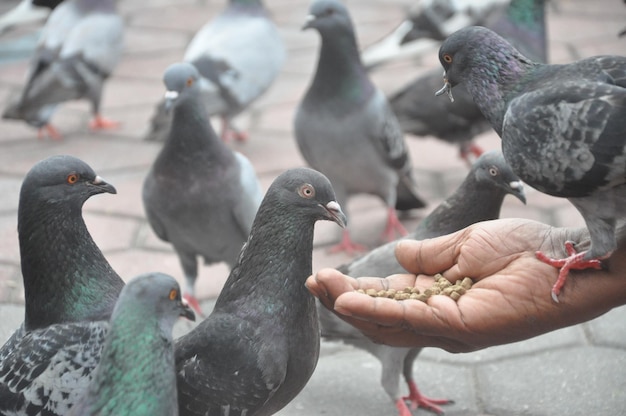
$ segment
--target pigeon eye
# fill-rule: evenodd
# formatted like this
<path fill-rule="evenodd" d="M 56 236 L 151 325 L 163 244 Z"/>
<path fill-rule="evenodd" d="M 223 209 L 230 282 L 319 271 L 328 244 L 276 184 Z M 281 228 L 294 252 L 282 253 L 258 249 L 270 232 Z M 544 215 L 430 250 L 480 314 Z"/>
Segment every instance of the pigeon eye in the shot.
<path fill-rule="evenodd" d="M 313 186 L 309 184 L 303 184 L 298 190 L 298 194 L 302 197 L 308 199 L 313 198 L 315 195 L 315 190 Z"/>
<path fill-rule="evenodd" d="M 68 175 L 66 179 L 67 183 L 71 184 L 75 184 L 78 180 L 79 179 L 79 175 L 75 173 L 72 173 Z"/>
<path fill-rule="evenodd" d="M 334 12 L 335 11 L 331 8 L 326 8 L 328 9 L 325 9 L 323 14 L 326 16 L 331 16 Z"/>
<path fill-rule="evenodd" d="M 443 55 L 443 60 L 444 62 L 449 64 L 452 63 L 453 59 L 451 55 L 446 53 L 446 54 Z"/>
<path fill-rule="evenodd" d="M 171 289 L 169 293 L 169 298 L 170 300 L 174 300 L 177 299 L 178 293 L 179 292 L 175 289 Z"/>
<path fill-rule="evenodd" d="M 489 174 L 492 176 L 497 176 L 498 174 L 499 173 L 497 168 L 492 166 L 489 170 Z"/>
<path fill-rule="evenodd" d="M 193 78 L 189 77 L 191 78 L 188 78 L 186 82 L 186 86 L 188 87 L 192 86 L 194 82 Z"/>

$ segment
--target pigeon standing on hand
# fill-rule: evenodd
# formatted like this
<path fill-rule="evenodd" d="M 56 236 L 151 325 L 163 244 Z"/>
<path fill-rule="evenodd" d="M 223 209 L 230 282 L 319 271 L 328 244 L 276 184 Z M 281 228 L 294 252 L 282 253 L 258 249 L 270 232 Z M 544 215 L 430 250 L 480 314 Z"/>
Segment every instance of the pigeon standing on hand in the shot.
<path fill-rule="evenodd" d="M 244 110 L 267 90 L 277 77 L 286 59 L 286 49 L 277 28 L 271 19 L 270 14 L 260 0 L 231 0 L 224 11 L 201 28 L 187 47 L 183 60 L 195 65 L 202 77 L 202 95 L 208 116 L 220 115 L 222 124 L 220 136 L 225 142 L 232 137 L 240 141 L 246 140 L 246 134 L 233 126 L 232 119 Z M 166 110 L 163 102 L 157 105 L 146 140 L 165 141 L 171 123 L 171 115 Z"/>
<path fill-rule="evenodd" d="M 111 267 L 89 234 L 81 214 L 83 203 L 93 195 L 116 192 L 115 188 L 103 180 L 83 161 L 71 156 L 51 156 L 35 164 L 27 174 L 21 187 L 18 211 L 18 231 L 25 298 L 25 318 L 23 323 L 0 349 L 0 414 L 35 415 L 41 407 L 56 408 L 56 404 L 47 405 L 49 391 L 39 389 L 37 382 L 32 386 L 30 381 L 42 374 L 40 366 L 43 352 L 36 348 L 57 348 L 65 344 L 67 332 L 58 328 L 50 331 L 52 338 L 41 334 L 54 326 L 77 324 L 85 325 L 92 321 L 107 321 L 110 317 L 124 282 Z"/>
<path fill-rule="evenodd" d="M 352 22 L 345 6 L 334 0 L 319 0 L 312 4 L 304 29 L 313 28 L 321 34 L 321 46 L 317 68 L 313 81 L 299 106 L 295 119 L 295 135 L 301 154 L 310 166 L 326 175 L 332 182 L 340 203 L 344 206 L 349 196 L 359 193 L 373 194 L 381 198 L 388 209 L 387 222 L 383 235 L 386 242 L 392 240 L 397 232 L 407 234 L 398 217 L 395 209 L 405 210 L 424 207 L 425 203 L 417 194 L 409 153 L 399 125 L 383 93 L 373 85 L 361 63 Z M 364 249 L 352 241 L 346 229 L 341 243 L 331 250 L 359 251 Z"/>
<path fill-rule="evenodd" d="M 166 98 L 173 108 L 173 119 L 167 140 L 143 183 L 143 201 L 148 221 L 159 238 L 172 244 L 180 260 L 186 280 L 185 296 L 191 305 L 201 314 L 200 307 L 194 293 L 194 287 L 198 271 L 197 256 L 201 256 L 207 264 L 224 261 L 231 267 L 235 264 L 242 246 L 247 238 L 263 194 L 253 167 L 245 156 L 233 151 L 217 137 L 209 122 L 201 97 L 200 76 L 196 68 L 188 63 L 179 63 L 169 66 L 164 75 L 164 82 L 167 89 Z"/>
<path fill-rule="evenodd" d="M 178 405 L 174 364 L 174 347 L 172 333 L 173 327 L 180 316 L 195 321 L 195 315 L 181 296 L 179 285 L 172 277 L 158 273 L 153 273 L 139 276 L 129 281 L 122 291 L 114 311 L 98 365 L 92 374 L 92 379 L 83 397 L 70 411 L 68 416 L 79 416 L 104 415 L 116 416 L 126 414 L 136 416 L 178 416 Z"/>
<path fill-rule="evenodd" d="M 552 289 L 552 297 L 556 301 L 571 269 L 601 268 L 601 261 L 609 256 L 616 247 L 615 229 L 617 221 L 625 217 L 626 191 L 626 164 L 623 159 L 626 141 L 626 57 L 612 55 L 592 57 L 564 65 L 549 65 L 534 62 L 523 55 L 504 39 L 492 31 L 482 27 L 470 27 L 454 33 L 442 45 L 438 55 L 444 70 L 444 86 L 437 94 L 446 93 L 452 101 L 452 87 L 460 83 L 464 84 L 483 114 L 501 137 L 503 153 L 508 164 L 525 183 L 547 194 L 568 199 L 582 215 L 590 232 L 591 244 L 589 250 L 578 253 L 573 242 L 566 243 L 567 258 L 553 260 L 542 253 L 536 253 L 539 259 L 560 269 L 558 278 Z"/>
<path fill-rule="evenodd" d="M 501 207 L 505 196 L 510 193 L 524 203 L 526 202 L 522 183 L 506 163 L 501 151 L 489 151 L 479 157 L 458 189 L 425 218 L 420 222 L 415 230 L 405 237 L 417 240 L 436 237 L 457 231 L 477 222 L 499 218 Z M 404 400 L 410 401 L 412 408 L 422 407 L 439 414 L 444 413 L 439 405 L 451 402 L 445 399 L 434 399 L 424 396 L 418 389 L 412 373 L 414 362 L 422 348 L 397 348 L 374 343 L 355 328 L 342 320 L 318 303 L 322 338 L 338 339 L 369 352 L 378 358 L 382 364 L 381 384 L 396 406 L 400 416 L 410 416 L 411 413 Z M 383 277 L 399 273 L 406 273 L 395 257 L 396 240 L 377 248 L 350 263 L 338 268 L 342 273 L 353 276 L 364 276 Z M 402 373 L 409 389 L 409 396 L 400 397 L 399 380 Z"/>
<path fill-rule="evenodd" d="M 470 157 L 479 157 L 483 150 L 474 143 L 474 138 L 478 135 L 491 130 L 491 125 L 485 118 L 465 88 L 461 85 L 455 89 L 455 99 L 453 103 L 447 100 L 433 100 L 432 92 L 441 86 L 441 70 L 433 68 L 390 96 L 389 101 L 393 110 L 397 117 L 404 132 L 419 136 L 433 136 L 447 142 L 458 144 L 461 158 L 471 164 Z M 487 20 L 485 25 L 503 36 L 530 58 L 536 61 L 546 62 L 547 58 L 547 47 L 544 0 L 512 0 L 508 7 L 497 18 Z"/>
<path fill-rule="evenodd" d="M 103 86 L 117 64 L 122 54 L 124 22 L 116 10 L 115 0 L 66 0 L 51 13 L 43 29 L 38 47 L 32 59 L 27 81 L 17 102 L 9 106 L 2 116 L 6 119 L 18 119 L 40 129 L 39 134 L 41 138 L 45 132 L 52 138 L 58 139 L 62 136 L 50 123 L 50 119 L 59 104 L 70 100 L 85 99 L 89 101 L 94 118 L 90 124 L 92 130 L 114 127 L 118 124 L 102 117 L 100 113 L 100 105 Z"/>
<path fill-rule="evenodd" d="M 178 381 L 179 411 L 181 415 L 234 415 L 261 416 L 273 414 L 290 402 L 303 388 L 312 374 L 319 356 L 319 326 L 314 299 L 303 284 L 311 273 L 314 226 L 317 220 L 329 220 L 345 227 L 345 218 L 328 179 L 318 172 L 307 168 L 290 169 L 278 176 L 267 191 L 254 222 L 250 236 L 239 258 L 217 300 L 212 314 L 189 333 L 177 340 L 175 352 Z"/>

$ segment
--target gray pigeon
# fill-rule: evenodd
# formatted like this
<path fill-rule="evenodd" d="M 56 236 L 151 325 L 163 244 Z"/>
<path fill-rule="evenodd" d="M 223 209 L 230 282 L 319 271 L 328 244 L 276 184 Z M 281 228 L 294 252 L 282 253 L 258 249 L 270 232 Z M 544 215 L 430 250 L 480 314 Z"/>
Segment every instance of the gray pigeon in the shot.
<path fill-rule="evenodd" d="M 92 196 L 102 193 L 116 193 L 115 188 L 103 180 L 84 162 L 74 157 L 64 155 L 50 157 L 34 165 L 25 177 L 21 188 L 18 212 L 18 233 L 20 248 L 21 266 L 25 295 L 25 320 L 8 341 L 0 348 L 0 362 L 13 351 L 17 342 L 28 332 L 54 324 L 109 319 L 124 282 L 111 267 L 89 234 L 81 214 L 83 203 Z"/>
<path fill-rule="evenodd" d="M 458 189 L 418 224 L 417 228 L 404 238 L 420 240 L 451 233 L 466 227 L 474 223 L 498 218 L 504 197 L 509 193 L 526 203 L 522 184 L 506 163 L 500 151 L 492 151 L 484 153 L 479 157 Z M 444 412 L 438 405 L 450 403 L 449 400 L 428 398 L 420 393 L 412 373 L 413 363 L 422 348 L 398 348 L 373 343 L 358 330 L 336 316 L 318 302 L 318 309 L 322 336 L 328 339 L 340 340 L 369 352 L 378 358 L 382 365 L 381 384 L 396 406 L 400 416 L 410 416 L 411 413 L 404 400 L 409 400 L 413 408 L 422 407 L 440 414 Z M 353 276 L 368 276 L 383 277 L 393 274 L 406 272 L 397 261 L 395 255 L 396 240 L 381 246 L 346 265 L 339 267 L 340 272 Z M 402 372 L 409 389 L 408 397 L 401 397 L 399 390 L 399 379 Z"/>
<path fill-rule="evenodd" d="M 149 223 L 158 237 L 172 244 L 180 260 L 186 280 L 185 297 L 194 308 L 201 313 L 199 305 L 194 293 L 194 287 L 197 276 L 197 256 L 203 257 L 206 263 L 225 262 L 231 267 L 235 264 L 242 246 L 247 238 L 263 194 L 253 167 L 245 156 L 233 151 L 218 138 L 211 126 L 201 98 L 200 76 L 194 65 L 187 63 L 176 63 L 167 68 L 163 79 L 167 89 L 166 98 L 173 107 L 173 122 L 167 140 L 144 181 L 143 190 L 143 202 Z"/>
<path fill-rule="evenodd" d="M 314 78 L 299 107 L 295 119 L 295 135 L 301 154 L 311 167 L 325 174 L 332 182 L 340 203 L 344 206 L 349 196 L 359 193 L 373 194 L 381 198 L 388 209 L 388 220 L 383 234 L 386 241 L 393 240 L 396 231 L 406 233 L 397 216 L 395 209 L 405 210 L 424 207 L 425 203 L 417 194 L 409 153 L 399 125 L 383 93 L 372 84 L 360 60 L 353 26 L 346 7 L 335 0 L 320 0 L 312 4 L 304 29 L 313 28 L 321 34 L 321 47 L 317 69 Z M 359 251 L 363 249 L 351 241 L 346 229 L 341 243 L 331 250 Z"/>
<path fill-rule="evenodd" d="M 501 14 L 511 0 L 422 0 L 412 4 L 405 19 L 389 34 L 365 48 L 361 54 L 363 62 L 369 70 L 397 58 L 418 56 L 430 51 L 448 36 L 457 30 L 470 25 L 483 25 L 495 16 Z"/>
<path fill-rule="evenodd" d="M 209 116 L 219 115 L 222 121 L 221 138 L 226 141 L 231 137 L 243 141 L 247 136 L 232 125 L 232 119 L 244 110 L 270 87 L 278 75 L 286 59 L 286 50 L 278 29 L 272 21 L 269 13 L 260 0 L 231 0 L 224 11 L 201 28 L 187 47 L 183 60 L 196 66 L 202 77 L 202 96 Z M 158 103 L 146 140 L 164 141 L 171 124 L 171 115 L 167 112 L 163 103 Z"/>
<path fill-rule="evenodd" d="M 54 9 L 43 28 L 38 47 L 32 59 L 26 83 L 17 102 L 7 107 L 3 115 L 4 119 L 18 119 L 40 129 L 40 138 L 46 132 L 51 138 L 60 139 L 60 134 L 50 123 L 50 119 L 59 104 L 70 100 L 85 99 L 91 103 L 94 118 L 90 124 L 91 129 L 100 129 L 113 127 L 118 124 L 102 117 L 100 113 L 101 94 L 105 81 L 111 74 L 122 54 L 124 22 L 116 10 L 115 0 L 67 0 Z"/>
<path fill-rule="evenodd" d="M 626 164 L 623 159 L 626 141 L 626 56 L 598 56 L 563 65 L 548 65 L 534 62 L 524 56 L 505 40 L 491 30 L 480 27 L 470 27 L 456 32 L 443 43 L 439 52 L 439 59 L 444 68 L 444 86 L 437 94 L 447 93 L 452 100 L 451 86 L 464 83 L 480 109 L 502 139 L 503 155 L 513 170 L 525 183 L 547 194 L 568 199 L 581 213 L 590 232 L 591 244 L 589 250 L 577 253 L 573 243 L 566 243 L 568 257 L 561 259 L 550 259 L 538 251 L 539 259 L 560 269 L 559 276 L 552 290 L 552 297 L 556 302 L 570 270 L 601 267 L 601 260 L 607 258 L 616 247 L 615 228 L 616 222 L 625 216 L 623 208 L 626 203 Z"/>
<path fill-rule="evenodd" d="M 314 299 L 304 286 L 305 279 L 311 274 L 314 225 L 317 220 L 329 220 L 345 227 L 345 216 L 336 200 L 331 184 L 325 176 L 308 168 L 290 169 L 277 177 L 268 190 L 258 212 L 248 240 L 239 258 L 217 300 L 212 314 L 189 333 L 177 340 L 175 353 L 178 379 L 179 411 L 181 415 L 240 415 L 255 416 L 270 415 L 281 409 L 297 395 L 312 375 L 319 356 L 319 327 Z"/>
<path fill-rule="evenodd" d="M 17 5 L 0 16 L 0 35 L 20 26 L 43 21 L 48 17 L 51 9 L 53 9 L 60 4 L 62 0 L 21 0 Z"/>
<path fill-rule="evenodd" d="M 176 380 L 174 365 L 174 346 L 172 334 L 173 327 L 180 316 L 195 321 L 195 314 L 181 297 L 179 285 L 172 277 L 158 273 L 152 273 L 139 276 L 129 281 L 121 293 L 112 316 L 110 326 L 101 354 L 101 358 L 83 397 L 69 412 L 69 416 L 107 415 L 114 416 L 122 415 L 173 416 L 178 415 Z"/>
<path fill-rule="evenodd" d="M 465 88 L 460 85 L 455 91 L 455 100 L 453 104 L 447 100 L 432 100 L 432 94 L 441 84 L 441 69 L 434 69 L 427 72 L 389 96 L 390 104 L 400 123 L 404 132 L 419 136 L 434 136 L 444 141 L 459 145 L 461 157 L 469 162 L 470 155 L 479 156 L 483 151 L 473 140 L 475 136 L 491 130 L 491 126 L 484 117 Z M 547 47 L 544 6 L 545 0 L 512 0 L 506 9 L 495 18 L 486 20 L 485 25 L 505 37 L 527 56 L 536 61 L 546 62 Z"/>

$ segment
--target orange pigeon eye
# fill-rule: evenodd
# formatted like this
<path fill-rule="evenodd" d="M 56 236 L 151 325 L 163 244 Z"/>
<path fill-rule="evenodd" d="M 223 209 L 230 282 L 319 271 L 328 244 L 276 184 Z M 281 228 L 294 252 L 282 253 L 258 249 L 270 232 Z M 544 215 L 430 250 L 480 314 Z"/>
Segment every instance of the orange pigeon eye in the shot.
<path fill-rule="evenodd" d="M 444 62 L 448 63 L 452 63 L 453 59 L 452 56 L 446 53 L 446 54 L 443 55 L 443 58 Z"/>
<path fill-rule="evenodd" d="M 178 291 L 176 289 L 172 289 L 169 293 L 169 298 L 170 300 L 174 300 L 176 299 L 178 295 Z"/>
<path fill-rule="evenodd" d="M 72 184 L 76 183 L 78 181 L 79 177 L 79 175 L 75 173 L 72 173 L 68 175 L 66 179 L 67 183 Z"/>
<path fill-rule="evenodd" d="M 186 82 L 187 87 L 188 87 L 192 86 L 194 82 L 193 78 L 188 78 Z"/>

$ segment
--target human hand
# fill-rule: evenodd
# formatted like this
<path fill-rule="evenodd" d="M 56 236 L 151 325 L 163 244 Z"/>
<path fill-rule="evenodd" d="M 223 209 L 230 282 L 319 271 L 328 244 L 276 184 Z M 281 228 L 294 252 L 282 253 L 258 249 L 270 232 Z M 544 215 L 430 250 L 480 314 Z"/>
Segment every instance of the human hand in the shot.
<path fill-rule="evenodd" d="M 450 235 L 423 241 L 401 240 L 396 249 L 396 256 L 401 265 L 412 274 L 393 275 L 386 278 L 352 278 L 332 269 L 323 269 L 307 279 L 307 287 L 328 308 L 376 342 L 405 347 L 437 346 L 452 352 L 465 352 L 525 339 L 560 328 L 592 319 L 626 302 L 625 276 L 626 264 L 625 244 L 621 245 L 608 262 L 609 270 L 616 272 L 589 270 L 573 272 L 556 304 L 551 297 L 551 288 L 557 277 L 559 270 L 538 260 L 534 254 L 538 250 L 557 257 L 565 255 L 564 242 L 588 240 L 588 233 L 583 229 L 554 228 L 534 221 L 519 219 L 502 219 L 477 224 Z M 442 273 L 451 283 L 468 276 L 474 280 L 474 286 L 456 302 L 447 296 L 433 296 L 425 303 L 415 300 L 398 301 L 385 298 L 374 298 L 355 292 L 356 289 L 402 289 L 408 286 L 414 286 L 424 289 L 432 285 L 435 273 Z"/>

